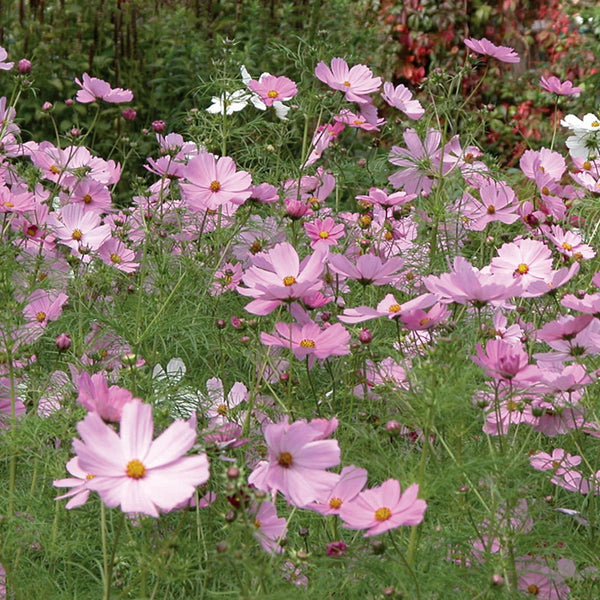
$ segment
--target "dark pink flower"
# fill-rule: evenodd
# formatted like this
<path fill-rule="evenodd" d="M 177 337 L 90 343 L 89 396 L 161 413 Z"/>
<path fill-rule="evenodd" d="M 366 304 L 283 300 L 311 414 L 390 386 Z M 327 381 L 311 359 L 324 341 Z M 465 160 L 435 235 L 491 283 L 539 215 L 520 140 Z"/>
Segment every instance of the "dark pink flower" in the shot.
<path fill-rule="evenodd" d="M 250 80 L 247 85 L 254 93 L 258 95 L 260 99 L 267 107 L 272 106 L 275 101 L 283 102 L 291 99 L 297 94 L 298 90 L 296 84 L 288 78 L 283 76 L 279 77 L 267 74 L 262 74 L 258 81 L 254 80 Z"/>

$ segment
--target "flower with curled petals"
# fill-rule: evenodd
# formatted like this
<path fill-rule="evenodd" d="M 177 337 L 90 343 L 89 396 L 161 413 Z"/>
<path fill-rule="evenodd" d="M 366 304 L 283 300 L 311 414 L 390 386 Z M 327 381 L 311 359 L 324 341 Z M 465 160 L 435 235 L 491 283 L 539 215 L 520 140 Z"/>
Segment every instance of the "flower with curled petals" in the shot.
<path fill-rule="evenodd" d="M 474 52 L 497 59 L 502 62 L 512 63 L 516 63 L 520 62 L 520 58 L 513 48 L 504 46 L 497 46 L 491 42 L 486 37 L 479 40 L 472 38 L 468 38 L 463 41 L 467 47 Z"/>

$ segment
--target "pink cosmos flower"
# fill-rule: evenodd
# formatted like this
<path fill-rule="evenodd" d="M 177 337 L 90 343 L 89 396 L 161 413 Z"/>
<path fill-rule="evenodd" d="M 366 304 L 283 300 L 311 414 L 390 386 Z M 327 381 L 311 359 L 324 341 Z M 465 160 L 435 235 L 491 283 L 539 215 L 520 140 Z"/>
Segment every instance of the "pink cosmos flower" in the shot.
<path fill-rule="evenodd" d="M 332 124 L 328 124 L 317 127 L 313 135 L 311 146 L 311 151 L 303 166 L 304 167 L 312 165 L 321 157 L 324 150 L 337 139 L 338 135 L 345 129 L 345 124 L 344 124 L 337 121 Z"/>
<path fill-rule="evenodd" d="M 104 420 L 116 423 L 120 421 L 124 405 L 129 402 L 142 400 L 133 397 L 133 394 L 129 390 L 113 385 L 109 387 L 106 377 L 106 373 L 102 372 L 97 373 L 90 376 L 87 372 L 82 372 L 76 379 L 76 383 L 79 393 L 77 401 L 87 409 L 98 414 Z"/>
<path fill-rule="evenodd" d="M 516 211 L 519 206 L 518 200 L 513 190 L 505 182 L 493 182 L 483 184 L 479 189 L 480 201 L 476 199 L 468 193 L 463 194 L 463 199 L 466 203 L 461 206 L 464 217 L 468 220 L 466 228 L 477 231 L 483 231 L 489 223 L 497 221 L 507 224 L 511 224 L 518 220 L 519 216 Z"/>
<path fill-rule="evenodd" d="M 568 454 L 563 448 L 558 448 L 553 450 L 551 455 L 541 451 L 530 455 L 529 460 L 531 466 L 537 470 L 546 471 L 551 470 L 555 472 L 563 472 L 579 465 L 582 459 L 581 456 Z"/>
<path fill-rule="evenodd" d="M 101 245 L 98 251 L 98 255 L 104 263 L 126 273 L 131 273 L 136 271 L 139 267 L 140 263 L 135 261 L 135 254 L 131 249 L 127 248 L 121 239 L 111 237 Z"/>
<path fill-rule="evenodd" d="M 504 46 L 497 46 L 491 42 L 486 37 L 479 40 L 472 38 L 468 38 L 463 41 L 467 47 L 476 53 L 492 57 L 502 62 L 512 63 L 516 63 L 520 62 L 520 58 L 513 48 Z"/>
<path fill-rule="evenodd" d="M 56 500 L 60 500 L 66 498 L 71 498 L 66 504 L 64 508 L 69 509 L 76 508 L 83 505 L 88 499 L 91 491 L 88 487 L 88 483 L 93 477 L 80 468 L 78 457 L 74 457 L 66 463 L 66 469 L 73 476 L 70 478 L 60 479 L 52 481 L 55 487 L 61 487 L 72 488 L 68 492 L 57 497 Z"/>
<path fill-rule="evenodd" d="M 272 106 L 275 101 L 283 102 L 289 100 L 295 96 L 298 92 L 296 84 L 288 78 L 283 76 L 279 77 L 267 74 L 263 74 L 258 81 L 254 80 L 250 80 L 247 84 L 250 89 L 254 92 L 267 107 Z"/>
<path fill-rule="evenodd" d="M 444 273 L 439 276 L 428 276 L 424 279 L 424 283 L 428 290 L 436 295 L 440 301 L 445 303 L 456 302 L 460 304 L 471 303 L 475 305 L 484 305 L 489 302 L 494 303 L 502 303 L 514 296 L 519 295 L 522 289 L 521 282 L 508 275 L 501 273 L 495 274 L 487 270 L 480 270 L 472 266 L 465 257 L 454 257 L 453 270 L 449 273 Z"/>
<path fill-rule="evenodd" d="M 81 203 L 75 203 L 64 206 L 60 212 L 60 217 L 53 213 L 48 217 L 48 224 L 54 228 L 54 232 L 59 242 L 71 248 L 71 254 L 89 261 L 89 252 L 97 250 L 107 239 L 110 235 L 110 226 L 101 224 L 100 216 L 94 212 L 86 212 Z"/>
<path fill-rule="evenodd" d="M 231 411 L 244 402 L 248 400 L 249 394 L 245 385 L 241 382 L 235 382 L 225 398 L 223 383 L 221 379 L 214 377 L 207 381 L 206 386 L 208 394 L 207 403 L 205 407 L 207 417 L 213 426 L 227 423 L 231 420 Z"/>
<path fill-rule="evenodd" d="M 384 260 L 373 254 L 365 254 L 358 257 L 355 265 L 343 255 L 339 254 L 330 254 L 328 258 L 328 264 L 332 271 L 359 282 L 364 286 L 371 284 L 376 285 L 384 285 L 395 281 L 400 277 L 398 272 L 404 265 L 404 260 L 398 257 L 392 257 L 387 260 Z"/>
<path fill-rule="evenodd" d="M 381 96 L 385 102 L 403 112 L 411 119 L 418 120 L 423 116 L 425 111 L 420 102 L 412 98 L 412 94 L 408 88 L 401 84 L 396 87 L 390 82 L 384 82 L 383 87 L 383 92 Z"/>
<path fill-rule="evenodd" d="M 520 279 L 526 291 L 528 285 L 535 280 L 547 281 L 552 273 L 552 256 L 551 251 L 543 242 L 529 239 L 522 239 L 517 242 L 506 243 L 498 249 L 498 256 L 492 259 L 490 266 L 492 272 L 514 277 Z"/>
<path fill-rule="evenodd" d="M 343 224 L 336 224 L 335 220 L 331 217 L 326 217 L 323 220 L 318 218 L 311 222 L 305 222 L 304 227 L 307 234 L 311 241 L 311 246 L 313 249 L 321 246 L 327 246 L 337 245 L 339 240 L 344 234 L 345 228 Z"/>
<path fill-rule="evenodd" d="M 214 272 L 214 279 L 211 288 L 213 294 L 220 295 L 229 290 L 235 290 L 237 286 L 241 281 L 242 277 L 242 266 L 239 262 L 235 264 L 227 262 Z"/>
<path fill-rule="evenodd" d="M 373 536 L 404 525 L 412 526 L 422 523 L 427 505 L 425 500 L 418 500 L 419 484 L 412 484 L 401 494 L 400 483 L 394 479 L 389 479 L 380 486 L 361 492 L 357 497 L 350 501 L 342 504 L 339 515 L 344 522 L 344 527 L 351 529 L 366 529 L 364 537 Z"/>
<path fill-rule="evenodd" d="M 275 504 L 265 499 L 260 505 L 254 504 L 250 510 L 250 514 L 253 518 L 253 524 L 255 528 L 253 535 L 258 540 L 265 551 L 274 554 L 279 554 L 283 552 L 281 542 L 285 537 L 287 530 L 287 522 L 285 518 L 278 518 Z"/>
<path fill-rule="evenodd" d="M 23 310 L 23 314 L 32 324 L 35 323 L 41 328 L 45 328 L 49 321 L 54 321 L 58 319 L 62 313 L 62 308 L 68 300 L 68 295 L 55 291 L 37 289 L 29 297 L 26 305 Z"/>
<path fill-rule="evenodd" d="M 78 182 L 74 188 L 70 201 L 76 203 L 82 203 L 86 211 L 92 211 L 100 214 L 110 212 L 112 205 L 112 199 L 108 187 L 96 180 L 89 178 L 84 178 Z"/>
<path fill-rule="evenodd" d="M 322 431 L 301 420 L 290 424 L 286 421 L 267 425 L 263 428 L 268 450 L 268 462 L 261 462 L 250 475 L 249 482 L 266 491 L 281 491 L 288 500 L 297 507 L 303 507 L 325 494 L 336 484 L 340 475 L 324 470 L 339 464 L 340 458 L 340 449 L 336 440 L 323 439 Z"/>
<path fill-rule="evenodd" d="M 342 469 L 339 480 L 328 493 L 314 502 L 306 506 L 307 509 L 313 510 L 323 515 L 338 515 L 343 503 L 353 500 L 362 490 L 367 482 L 368 474 L 366 469 L 360 468 L 353 465 L 348 465 Z"/>
<path fill-rule="evenodd" d="M 540 86 L 547 91 L 559 95 L 572 96 L 578 96 L 581 91 L 581 87 L 575 87 L 571 81 L 567 80 L 561 83 L 560 79 L 555 76 L 551 76 L 547 78 L 542 76 L 540 79 Z"/>
<path fill-rule="evenodd" d="M 571 258 L 578 261 L 590 259 L 596 256 L 595 250 L 590 246 L 584 243 L 580 234 L 574 231 L 564 230 L 559 225 L 553 225 L 547 236 L 554 244 L 561 254 L 568 258 Z"/>
<path fill-rule="evenodd" d="M 7 51 L 2 47 L 0 47 L 0 70 L 10 70 L 14 66 L 14 62 L 5 62 L 8 55 Z"/>
<path fill-rule="evenodd" d="M 343 315 L 338 316 L 342 322 L 349 323 L 356 323 L 361 322 L 375 318 L 386 316 L 390 319 L 397 319 L 410 312 L 419 309 L 427 308 L 431 306 L 435 303 L 435 295 L 427 293 L 402 303 L 398 302 L 392 293 L 386 295 L 382 301 L 380 301 L 375 309 L 364 305 L 356 308 L 351 308 L 345 309 Z"/>
<path fill-rule="evenodd" d="M 74 439 L 73 446 L 78 458 L 79 467 L 85 472 L 94 476 L 88 482 L 89 489 L 97 491 L 106 505 L 112 508 L 120 505 L 124 513 L 142 513 L 155 517 L 159 517 L 159 510 L 166 512 L 186 501 L 194 494 L 196 487 L 206 482 L 209 477 L 208 459 L 205 454 L 184 457 L 196 441 L 195 421 L 174 421 L 156 440 L 152 441 L 153 428 L 152 407 L 137 400 L 124 404 L 119 435 L 109 426 L 105 424 L 97 413 L 90 413 L 76 426 L 82 439 Z"/>
<path fill-rule="evenodd" d="M 559 181 L 563 175 L 566 169 L 566 162 L 563 156 L 557 152 L 544 147 L 539 150 L 526 150 L 521 157 L 519 164 L 520 168 L 528 179 L 537 180 L 540 174 L 545 174 L 550 176 L 553 181 Z"/>
<path fill-rule="evenodd" d="M 429 129 L 423 142 L 415 129 L 407 129 L 403 136 L 407 149 L 396 146 L 392 146 L 388 160 L 393 164 L 402 168 L 387 178 L 395 188 L 403 188 L 407 193 L 427 195 L 431 192 L 434 182 L 434 178 L 440 177 L 449 171 L 453 165 L 449 164 L 440 164 L 442 155 L 441 145 L 442 135 L 438 130 Z"/>
<path fill-rule="evenodd" d="M 365 131 L 380 131 L 380 126 L 384 125 L 386 121 L 382 118 L 377 118 L 377 114 L 375 110 L 374 119 L 363 112 L 359 113 L 355 113 L 348 109 L 342 109 L 339 114 L 334 116 L 334 121 L 342 123 L 349 126 L 349 127 L 361 129 Z M 361 106 L 365 108 L 372 105 L 365 104 Z"/>
<path fill-rule="evenodd" d="M 564 578 L 558 570 L 552 570 L 547 564 L 529 555 L 519 558 L 515 561 L 518 575 L 517 589 L 525 593 L 531 598 L 537 600 L 566 600 L 569 596 L 571 591 Z"/>
<path fill-rule="evenodd" d="M 268 346 L 280 346 L 284 348 L 290 348 L 297 359 L 302 360 L 306 357 L 310 358 L 307 366 L 311 367 L 315 359 L 323 360 L 331 356 L 342 356 L 350 353 L 349 345 L 350 334 L 340 323 L 336 323 L 322 330 L 315 322 L 309 320 L 302 325 L 279 322 L 275 324 L 276 335 L 261 333 L 261 342 Z"/>
<path fill-rule="evenodd" d="M 267 252 L 254 255 L 253 264 L 244 274 L 242 281 L 245 287 L 238 286 L 237 290 L 240 294 L 255 298 L 245 307 L 247 311 L 254 314 L 263 315 L 269 314 L 282 303 L 310 296 L 322 288 L 323 282 L 319 279 L 324 267 L 324 254 L 326 249 L 317 248 L 314 253 L 301 262 L 295 249 L 291 244 L 284 242 L 275 246 Z"/>
<path fill-rule="evenodd" d="M 481 345 L 477 343 L 477 355 L 472 357 L 473 361 L 484 369 L 487 375 L 496 380 L 506 380 L 529 381 L 537 380 L 539 377 L 539 369 L 534 365 L 529 365 L 529 357 L 526 351 L 521 347 L 502 340 L 493 339 L 486 342 L 485 353 Z"/>
<path fill-rule="evenodd" d="M 118 103 L 129 102 L 133 100 L 133 92 L 120 88 L 111 88 L 107 82 L 84 73 L 82 82 L 77 78 L 75 78 L 75 83 L 82 88 L 76 95 L 76 100 L 81 103 L 90 103 L 100 99 L 110 103 Z"/>
<path fill-rule="evenodd" d="M 373 77 L 372 71 L 366 66 L 361 64 L 349 68 L 347 62 L 341 58 L 333 58 L 331 62 L 331 68 L 321 61 L 315 69 L 315 76 L 320 80 L 333 89 L 345 92 L 345 96 L 348 101 L 360 104 L 371 103 L 368 94 L 376 91 L 381 85 L 381 77 Z"/>
<path fill-rule="evenodd" d="M 242 204 L 250 197 L 252 183 L 250 174 L 244 171 L 237 171 L 234 161 L 229 157 L 217 157 L 209 152 L 203 152 L 191 159 L 183 172 L 186 182 L 180 184 L 183 197 L 192 211 L 199 211 L 216 210 L 225 203 Z"/>

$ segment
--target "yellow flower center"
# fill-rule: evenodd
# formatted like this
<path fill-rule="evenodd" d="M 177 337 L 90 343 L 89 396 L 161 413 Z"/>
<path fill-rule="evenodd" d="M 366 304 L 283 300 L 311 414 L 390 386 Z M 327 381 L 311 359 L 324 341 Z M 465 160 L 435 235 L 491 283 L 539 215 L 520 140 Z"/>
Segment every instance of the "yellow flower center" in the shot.
<path fill-rule="evenodd" d="M 543 195 L 549 195 L 550 193 L 549 188 L 545 186 L 544 186 L 541 191 Z"/>
<path fill-rule="evenodd" d="M 595 121 L 591 123 L 591 127 L 597 128 L 595 127 L 600 127 L 600 123 L 599 121 Z"/>
<path fill-rule="evenodd" d="M 487 209 L 487 213 L 490 214 L 494 214 L 495 212 L 495 207 L 493 205 L 489 205 Z"/>
<path fill-rule="evenodd" d="M 530 594 L 537 596 L 538 595 L 540 590 L 539 590 L 538 586 L 534 584 L 530 584 L 527 588 L 527 592 Z"/>
<path fill-rule="evenodd" d="M 50 170 L 50 172 L 54 174 L 58 174 L 60 173 L 60 169 L 55 165 L 52 165 L 49 170 Z"/>
<path fill-rule="evenodd" d="M 524 274 L 528 273 L 529 269 L 528 265 L 524 263 L 522 263 L 518 265 L 517 270 L 519 274 Z"/>
<path fill-rule="evenodd" d="M 359 218 L 359 225 L 362 227 L 367 227 L 371 225 L 372 219 L 373 218 L 368 215 L 364 215 Z"/>
<path fill-rule="evenodd" d="M 267 93 L 267 97 L 271 98 L 275 98 L 279 95 L 277 91 L 273 90 L 271 90 Z"/>
<path fill-rule="evenodd" d="M 36 314 L 36 320 L 41 323 L 42 322 L 46 319 L 46 313 L 42 311 L 41 311 Z"/>
<path fill-rule="evenodd" d="M 5 207 L 9 208 L 13 208 L 14 206 L 14 204 L 13 203 L 9 201 L 5 201 L 4 204 Z"/>
<path fill-rule="evenodd" d="M 388 520 L 392 515 L 391 510 L 387 507 L 382 507 L 378 509 L 377 509 L 374 514 L 375 520 L 382 522 Z"/>
<path fill-rule="evenodd" d="M 293 459 L 292 455 L 288 452 L 283 452 L 279 455 L 278 460 L 278 464 L 283 467 L 285 468 L 289 468 L 293 463 Z"/>
<path fill-rule="evenodd" d="M 583 162 L 582 167 L 585 170 L 591 170 L 592 165 L 590 161 L 587 160 Z"/>
<path fill-rule="evenodd" d="M 115 264 L 118 264 L 122 262 L 122 261 L 121 257 L 117 254 L 115 253 L 111 253 L 110 258 L 111 262 Z"/>
<path fill-rule="evenodd" d="M 75 229 L 72 233 L 72 239 L 78 241 L 80 241 L 82 238 L 82 233 L 80 229 Z"/>
<path fill-rule="evenodd" d="M 209 188 L 211 192 L 217 192 L 221 189 L 221 185 L 220 182 L 215 180 L 211 182 Z"/>
<path fill-rule="evenodd" d="M 396 313 L 401 311 L 401 305 L 396 303 L 397 304 L 392 304 L 388 309 L 389 312 Z"/>
<path fill-rule="evenodd" d="M 89 194 L 85 194 L 82 199 L 85 204 L 90 204 L 92 201 L 93 200 L 91 195 Z"/>
<path fill-rule="evenodd" d="M 133 459 L 127 464 L 126 471 L 127 476 L 134 479 L 140 479 L 144 477 L 146 470 L 145 466 L 137 459 Z"/>
<path fill-rule="evenodd" d="M 299 346 L 305 348 L 315 348 L 315 342 L 312 340 L 306 339 L 304 339 L 300 341 Z"/>
<path fill-rule="evenodd" d="M 288 287 L 296 283 L 297 281 L 295 277 L 293 276 L 286 276 L 285 278 L 284 276 L 283 282 L 284 286 Z"/>
<path fill-rule="evenodd" d="M 421 319 L 419 323 L 420 323 L 421 327 L 422 326 L 426 325 L 431 319 L 428 317 L 424 317 L 426 318 Z"/>
<path fill-rule="evenodd" d="M 343 84 L 344 86 L 349 87 L 351 86 L 351 83 L 349 81 L 345 81 Z"/>
<path fill-rule="evenodd" d="M 217 409 L 217 413 L 222 416 L 224 416 L 226 415 L 228 411 L 228 407 L 224 404 L 220 404 Z"/>
<path fill-rule="evenodd" d="M 96 477 L 95 476 L 94 474 L 87 474 L 86 476 L 86 480 L 90 480 Z"/>
<path fill-rule="evenodd" d="M 353 124 L 357 125 L 361 125 L 365 123 L 365 120 L 355 119 L 353 122 Z"/>
<path fill-rule="evenodd" d="M 327 239 L 329 237 L 329 233 L 326 231 L 322 231 L 319 233 L 319 237 L 322 239 Z"/>
<path fill-rule="evenodd" d="M 333 509 L 338 509 L 340 508 L 342 504 L 342 500 L 340 498 L 334 497 L 330 499 L 329 503 L 329 507 Z"/>
<path fill-rule="evenodd" d="M 506 405 L 507 409 L 511 412 L 512 412 L 518 409 L 518 405 L 515 401 L 509 400 Z"/>
<path fill-rule="evenodd" d="M 568 250 L 566 251 L 571 251 L 572 249 L 572 245 L 567 242 L 563 242 L 562 245 L 563 249 Z"/>
<path fill-rule="evenodd" d="M 261 521 L 257 519 L 254 520 L 254 525 L 257 529 L 261 527 L 262 525 Z"/>
<path fill-rule="evenodd" d="M 386 241 L 390 241 L 393 239 L 393 235 L 391 231 L 386 231 L 384 234 L 384 238 Z"/>

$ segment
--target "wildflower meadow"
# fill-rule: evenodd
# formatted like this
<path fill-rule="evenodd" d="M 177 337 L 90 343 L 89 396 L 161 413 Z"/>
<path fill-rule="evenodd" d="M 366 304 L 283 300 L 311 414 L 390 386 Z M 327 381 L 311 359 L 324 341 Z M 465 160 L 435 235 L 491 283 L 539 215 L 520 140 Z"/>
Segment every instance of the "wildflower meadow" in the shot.
<path fill-rule="evenodd" d="M 479 35 L 460 35 L 446 54 L 416 51 L 391 71 L 375 50 L 368 57 L 328 40 L 316 8 L 302 36 L 262 41 L 258 54 L 240 37 L 219 36 L 174 113 L 143 97 L 152 90 L 86 68 L 54 80 L 61 100 L 40 92 L 51 56 L 14 54 L 7 36 L 0 58 L 0 600 L 57 599 L 288 599 L 591 600 L 600 597 L 600 283 L 600 118 L 592 64 L 580 53 L 578 71 L 565 69 L 569 44 L 525 80 L 523 47 L 489 27 Z M 381 1 L 377 31 L 405 35 L 424 26 L 430 3 L 405 2 L 402 14 Z M 559 14 L 560 35 L 571 41 L 598 23 Z M 508 98 L 519 85 L 530 96 L 511 107 Z"/>

